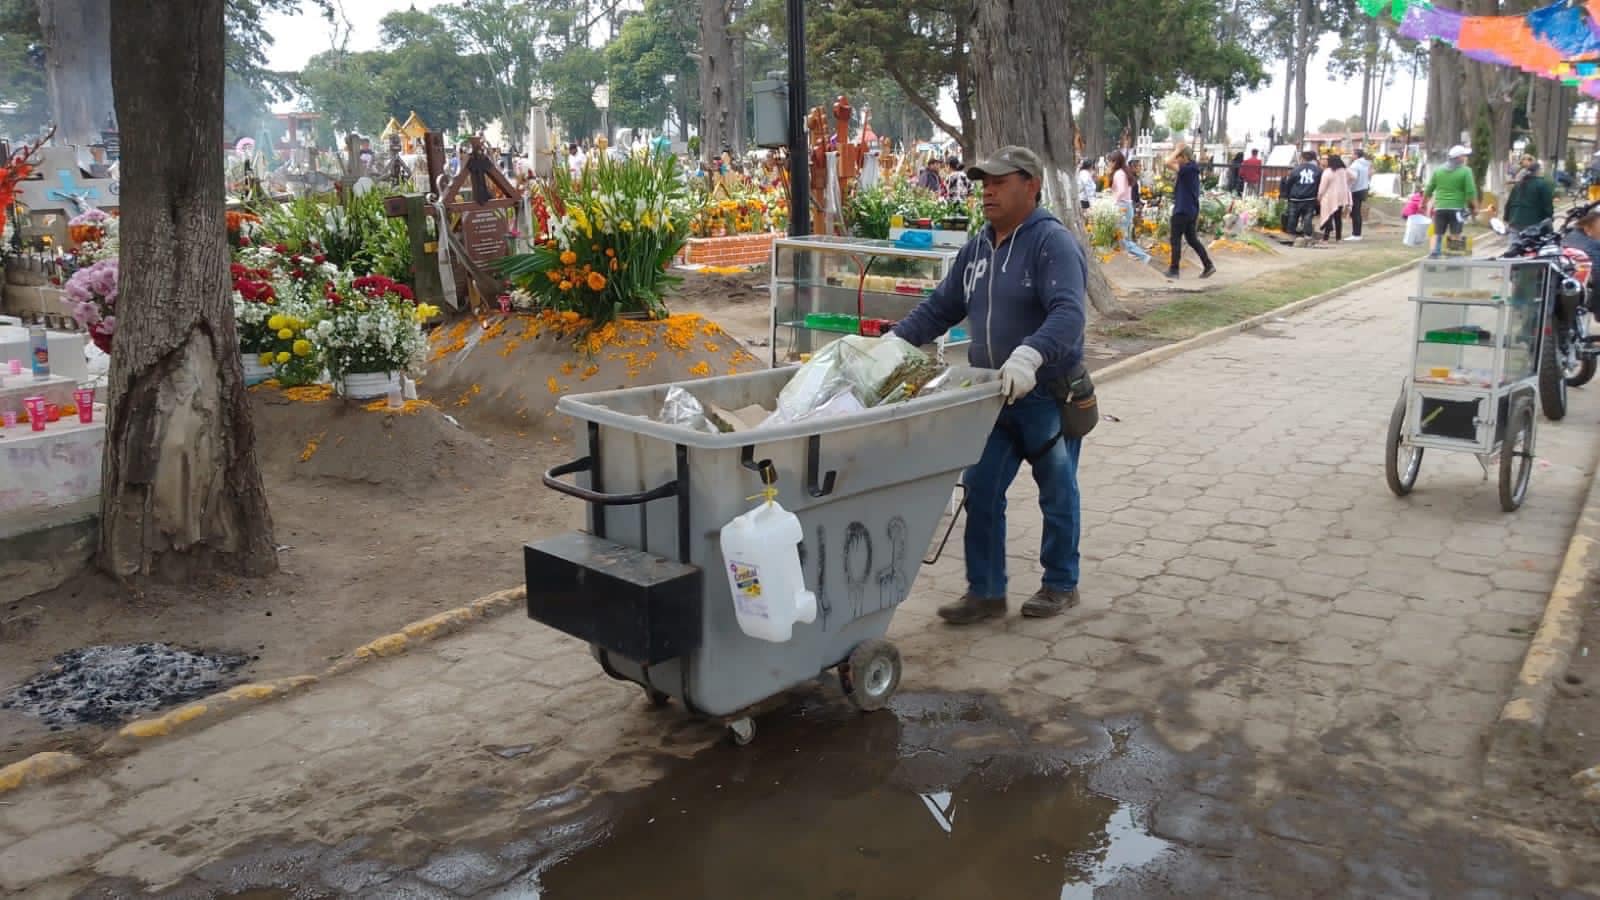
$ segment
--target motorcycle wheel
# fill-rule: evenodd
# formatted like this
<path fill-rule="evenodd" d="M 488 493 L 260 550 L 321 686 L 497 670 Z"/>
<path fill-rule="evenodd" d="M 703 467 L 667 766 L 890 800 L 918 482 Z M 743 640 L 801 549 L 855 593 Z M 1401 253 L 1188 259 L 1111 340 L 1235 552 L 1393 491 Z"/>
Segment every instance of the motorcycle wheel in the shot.
<path fill-rule="evenodd" d="M 1540 404 L 1547 419 L 1558 422 L 1564 417 L 1567 410 L 1567 381 L 1558 357 L 1556 335 L 1552 333 L 1544 336 L 1542 343 L 1538 372 Z"/>
<path fill-rule="evenodd" d="M 1570 369 L 1564 380 L 1569 387 L 1582 387 L 1594 378 L 1597 368 L 1597 360 L 1593 357 L 1582 357 L 1576 366 Z"/>

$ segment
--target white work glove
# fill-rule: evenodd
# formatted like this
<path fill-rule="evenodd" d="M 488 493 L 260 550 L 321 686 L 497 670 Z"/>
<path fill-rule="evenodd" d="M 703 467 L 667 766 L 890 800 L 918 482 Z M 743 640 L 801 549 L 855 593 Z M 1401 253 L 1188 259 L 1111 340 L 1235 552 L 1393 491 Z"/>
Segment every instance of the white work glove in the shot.
<path fill-rule="evenodd" d="M 1012 403 L 1031 392 L 1036 386 L 1038 369 L 1043 365 L 1043 357 L 1037 350 L 1025 345 L 1019 345 L 1012 353 L 1000 369 L 1000 380 L 1003 394 L 1006 398 L 1008 404 Z"/>

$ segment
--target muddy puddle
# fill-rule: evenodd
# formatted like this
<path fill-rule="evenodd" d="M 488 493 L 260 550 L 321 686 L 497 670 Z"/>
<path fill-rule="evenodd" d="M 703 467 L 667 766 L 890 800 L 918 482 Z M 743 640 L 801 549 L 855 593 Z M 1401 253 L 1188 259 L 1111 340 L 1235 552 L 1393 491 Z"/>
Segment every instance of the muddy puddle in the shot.
<path fill-rule="evenodd" d="M 1169 851 L 1169 843 L 1146 832 L 1147 811 L 1091 787 L 1089 765 L 1120 753 L 1126 742 L 1106 731 L 1071 736 L 1081 743 L 1074 759 L 1058 744 L 1045 746 L 978 698 L 912 695 L 900 698 L 890 713 L 831 723 L 835 711 L 818 705 L 764 723 L 755 743 L 735 753 L 712 753 L 637 796 L 610 828 L 608 839 L 549 866 L 536 876 L 541 900 L 646 895 L 664 900 L 747 896 L 851 898 L 855 900 L 952 897 L 1087 898 L 1122 870 L 1147 865 Z"/>

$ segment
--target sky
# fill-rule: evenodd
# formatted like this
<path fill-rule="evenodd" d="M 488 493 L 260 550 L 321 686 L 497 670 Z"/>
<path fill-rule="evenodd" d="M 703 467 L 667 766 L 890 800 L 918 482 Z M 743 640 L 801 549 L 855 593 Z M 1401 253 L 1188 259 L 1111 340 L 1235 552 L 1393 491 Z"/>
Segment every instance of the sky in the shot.
<path fill-rule="evenodd" d="M 265 24 L 274 41 L 268 55 L 269 67 L 279 70 L 299 70 L 312 56 L 332 47 L 332 32 L 328 23 L 317 13 L 304 13 L 291 17 L 270 15 Z M 1337 36 L 1325 35 L 1313 60 L 1308 85 L 1307 131 L 1315 131 L 1326 119 L 1360 114 L 1360 82 L 1331 82 L 1326 75 L 1329 55 L 1337 43 Z M 1231 138 L 1242 141 L 1247 131 L 1260 138 L 1275 118 L 1281 117 L 1283 92 L 1283 63 L 1275 62 L 1267 68 L 1274 80 L 1262 90 L 1251 92 L 1236 102 L 1229 115 Z M 349 45 L 353 52 L 377 48 L 378 42 L 378 22 L 388 13 L 415 5 L 420 10 L 438 5 L 442 0 L 341 0 L 352 28 Z M 1398 74 L 1382 94 L 1378 116 L 1398 128 L 1406 114 L 1412 86 L 1409 70 Z M 1421 120 L 1427 93 L 1425 73 L 1419 73 L 1416 83 L 1416 119 Z M 953 107 L 946 114 L 954 119 Z"/>

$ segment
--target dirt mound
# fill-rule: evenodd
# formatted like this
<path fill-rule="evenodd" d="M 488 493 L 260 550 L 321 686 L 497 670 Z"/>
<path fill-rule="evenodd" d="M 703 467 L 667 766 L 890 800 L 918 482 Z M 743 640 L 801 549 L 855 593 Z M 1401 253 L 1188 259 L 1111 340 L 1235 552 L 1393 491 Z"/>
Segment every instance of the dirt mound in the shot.
<path fill-rule="evenodd" d="M 594 331 L 574 314 L 543 313 L 497 316 L 484 322 L 468 319 L 433 332 L 427 373 L 418 391 L 449 413 L 527 431 L 551 426 L 555 404 L 562 394 L 592 392 L 681 381 L 758 370 L 763 364 L 713 321 L 696 314 L 675 315 L 659 321 L 619 320 Z"/>
<path fill-rule="evenodd" d="M 253 389 L 258 458 L 264 470 L 290 477 L 319 477 L 377 485 L 414 494 L 439 481 L 453 483 L 481 476 L 493 462 L 494 452 L 485 441 L 461 428 L 431 401 L 409 401 L 402 410 L 388 410 L 385 401 L 349 401 L 334 397 L 326 387 L 279 389 L 269 385 Z"/>

